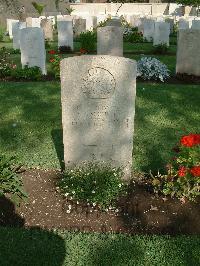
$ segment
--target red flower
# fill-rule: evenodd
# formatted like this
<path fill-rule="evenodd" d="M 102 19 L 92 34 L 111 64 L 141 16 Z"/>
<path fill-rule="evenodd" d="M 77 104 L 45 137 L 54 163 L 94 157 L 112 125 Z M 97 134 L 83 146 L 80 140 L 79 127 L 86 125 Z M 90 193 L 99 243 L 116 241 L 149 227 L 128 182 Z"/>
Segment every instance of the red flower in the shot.
<path fill-rule="evenodd" d="M 200 177 L 200 166 L 195 166 L 191 168 L 190 171 L 192 175 L 196 177 Z"/>
<path fill-rule="evenodd" d="M 50 61 L 51 63 L 55 62 L 55 59 L 51 58 Z"/>
<path fill-rule="evenodd" d="M 80 48 L 80 52 L 83 54 L 87 53 L 87 50 L 83 48 Z"/>
<path fill-rule="evenodd" d="M 184 177 L 186 175 L 187 169 L 186 167 L 182 166 L 181 166 L 178 171 L 178 176 L 180 177 Z"/>
<path fill-rule="evenodd" d="M 57 53 L 56 52 L 55 50 L 54 50 L 50 50 L 48 53 L 52 55 Z"/>
<path fill-rule="evenodd" d="M 188 147 L 192 147 L 192 146 L 200 144 L 200 134 L 190 134 L 182 137 L 180 142 L 181 142 L 182 145 Z"/>

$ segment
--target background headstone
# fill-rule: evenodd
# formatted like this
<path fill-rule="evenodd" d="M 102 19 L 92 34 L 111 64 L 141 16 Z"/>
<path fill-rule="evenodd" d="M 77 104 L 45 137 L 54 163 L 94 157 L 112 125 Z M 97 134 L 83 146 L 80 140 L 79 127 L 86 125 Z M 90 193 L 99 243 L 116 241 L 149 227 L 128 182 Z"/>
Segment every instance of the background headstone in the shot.
<path fill-rule="evenodd" d="M 200 30 L 186 29 L 188 30 L 180 30 L 178 34 L 178 41 L 177 46 L 178 44 L 177 54 L 176 69 L 176 73 L 184 73 L 193 75 L 198 76 L 200 76 L 200 55 L 199 51 L 200 43 Z"/>
<path fill-rule="evenodd" d="M 79 36 L 81 32 L 85 32 L 86 30 L 86 19 L 78 18 L 76 19 L 74 19 L 74 34 L 75 36 Z"/>
<path fill-rule="evenodd" d="M 143 26 L 144 28 L 143 32 L 143 36 L 147 41 L 151 41 L 153 40 L 154 32 L 154 25 L 155 27 L 154 23 L 155 24 L 154 20 L 149 19 L 145 19 L 144 22 Z"/>
<path fill-rule="evenodd" d="M 153 45 L 166 44 L 168 46 L 169 46 L 169 42 L 170 28 L 170 24 L 166 22 L 155 22 L 154 36 L 153 39 Z"/>
<path fill-rule="evenodd" d="M 43 29 L 45 38 L 45 40 L 52 41 L 53 41 L 53 27 L 52 20 L 50 19 L 42 19 L 40 24 L 42 29 Z"/>
<path fill-rule="evenodd" d="M 120 57 L 108 56 L 96 56 L 84 55 L 86 56 L 68 58 L 61 61 L 61 85 L 63 137 L 65 166 L 70 168 L 81 164 L 84 162 L 104 162 L 110 164 L 115 167 L 120 167 L 124 168 L 125 174 L 125 178 L 130 178 L 132 161 L 133 139 L 136 86 L 136 62 L 132 60 Z"/>
<path fill-rule="evenodd" d="M 200 20 L 192 20 L 192 24 L 191 28 L 194 29 L 200 29 Z"/>
<path fill-rule="evenodd" d="M 97 54 L 111 55 L 116 56 L 123 56 L 123 31 L 122 27 L 114 26 L 108 26 L 104 27 L 101 27 L 97 28 Z"/>
<path fill-rule="evenodd" d="M 14 24 L 19 22 L 19 20 L 9 19 L 7 19 L 7 28 L 9 35 L 10 39 L 14 38 L 13 37 L 12 33 L 12 29 Z"/>
<path fill-rule="evenodd" d="M 28 27 L 30 28 L 21 29 L 20 32 L 20 39 L 21 59 L 22 66 L 23 68 L 26 64 L 30 67 L 37 66 L 41 69 L 43 74 L 46 74 L 46 58 L 45 43 L 43 30 L 40 28 L 34 27 L 36 28 L 32 28 Z"/>
<path fill-rule="evenodd" d="M 13 48 L 16 49 L 20 49 L 20 30 L 24 28 L 26 28 L 26 22 L 16 22 L 18 23 L 14 23 L 12 28 L 13 42 Z"/>
<path fill-rule="evenodd" d="M 27 27 L 32 27 L 32 17 L 27 17 L 26 20 Z"/>
<path fill-rule="evenodd" d="M 72 20 L 64 21 L 66 20 L 60 21 L 62 20 L 58 21 L 57 20 L 58 37 L 58 47 L 65 46 L 69 46 L 73 51 L 73 29 Z"/>
<path fill-rule="evenodd" d="M 190 28 L 189 23 L 189 21 L 185 19 L 181 18 L 182 19 L 179 19 L 178 23 L 178 27 L 179 31 L 181 29 L 189 29 Z"/>

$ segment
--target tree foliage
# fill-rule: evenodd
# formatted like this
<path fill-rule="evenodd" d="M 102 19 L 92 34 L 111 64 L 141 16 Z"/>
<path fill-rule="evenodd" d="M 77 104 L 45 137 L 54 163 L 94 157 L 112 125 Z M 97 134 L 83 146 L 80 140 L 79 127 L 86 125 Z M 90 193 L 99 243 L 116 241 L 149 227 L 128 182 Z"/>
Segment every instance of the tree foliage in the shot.
<path fill-rule="evenodd" d="M 46 5 L 35 2 L 32 2 L 32 4 L 33 6 L 40 16 L 41 16 Z"/>
<path fill-rule="evenodd" d="M 179 4 L 191 6 L 195 6 L 196 7 L 200 6 L 200 0 L 177 0 L 175 1 Z"/>

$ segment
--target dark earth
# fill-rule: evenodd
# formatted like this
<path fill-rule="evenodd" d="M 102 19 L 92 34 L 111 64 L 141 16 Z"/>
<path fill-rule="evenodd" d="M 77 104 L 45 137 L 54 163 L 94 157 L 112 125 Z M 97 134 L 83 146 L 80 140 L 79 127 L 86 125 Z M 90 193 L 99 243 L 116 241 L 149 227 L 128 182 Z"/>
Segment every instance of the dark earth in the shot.
<path fill-rule="evenodd" d="M 172 235 L 183 234 L 200 234 L 200 228 L 199 223 L 200 219 L 200 199 L 195 203 L 186 202 L 182 204 L 178 199 L 165 198 L 154 194 L 148 185 L 143 182 L 131 186 L 127 196 L 120 199 L 117 204 L 118 212 L 110 211 L 106 212 L 79 202 L 74 202 L 62 196 L 57 190 L 56 183 L 62 173 L 55 170 L 48 171 L 42 170 L 30 169 L 22 173 L 24 185 L 25 189 L 29 196 L 27 202 L 21 204 L 20 207 L 16 207 L 8 198 L 0 197 L 0 226 L 30 227 L 39 227 L 45 229 L 62 229 L 79 231 L 102 232 L 119 232 L 131 234 L 168 234 Z M 70 204 L 72 206 L 70 214 L 67 211 Z"/>

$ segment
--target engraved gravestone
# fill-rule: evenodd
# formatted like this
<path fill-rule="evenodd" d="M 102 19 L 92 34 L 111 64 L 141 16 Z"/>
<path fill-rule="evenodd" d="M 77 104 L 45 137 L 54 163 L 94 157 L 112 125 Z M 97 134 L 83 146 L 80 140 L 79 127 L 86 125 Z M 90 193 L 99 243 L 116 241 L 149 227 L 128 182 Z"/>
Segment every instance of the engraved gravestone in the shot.
<path fill-rule="evenodd" d="M 36 28 L 28 27 L 28 28 L 22 29 L 20 31 L 20 39 L 21 59 L 22 66 L 23 68 L 26 64 L 30 67 L 37 66 L 41 69 L 43 74 L 46 74 L 46 58 L 45 43 L 43 30 L 40 28 L 34 27 Z"/>
<path fill-rule="evenodd" d="M 100 56 L 85 55 L 80 57 L 67 58 L 61 61 L 61 85 L 63 137 L 65 166 L 70 168 L 80 165 L 84 162 L 102 162 L 107 163 L 115 167 L 123 167 L 125 174 L 124 178 L 130 178 L 132 160 L 133 138 L 135 105 L 136 83 L 136 62 L 132 60 L 120 57 L 108 56 L 104 55 Z"/>
<path fill-rule="evenodd" d="M 26 22 L 16 22 L 18 23 L 14 23 L 12 28 L 13 42 L 13 48 L 16 49 L 20 49 L 20 31 L 22 28 L 26 28 Z"/>
<path fill-rule="evenodd" d="M 97 54 L 101 55 L 101 54 L 105 55 L 122 56 L 123 56 L 123 31 L 122 27 L 116 26 L 107 26 L 103 27 L 99 27 L 97 30 Z"/>
<path fill-rule="evenodd" d="M 165 45 L 169 46 L 169 42 L 170 28 L 170 24 L 166 22 L 155 22 L 155 26 L 153 40 L 153 45 L 167 44 Z"/>
<path fill-rule="evenodd" d="M 72 20 L 59 20 L 58 22 L 57 20 L 58 37 L 58 47 L 65 46 L 69 46 L 73 51 L 73 29 Z"/>
<path fill-rule="evenodd" d="M 192 29 L 187 29 L 185 30 L 179 30 L 178 37 L 178 41 L 177 46 L 178 44 L 176 63 L 176 73 L 184 73 L 197 76 L 200 76 L 200 53 L 196 51 L 199 51 L 200 43 L 200 30 Z"/>

